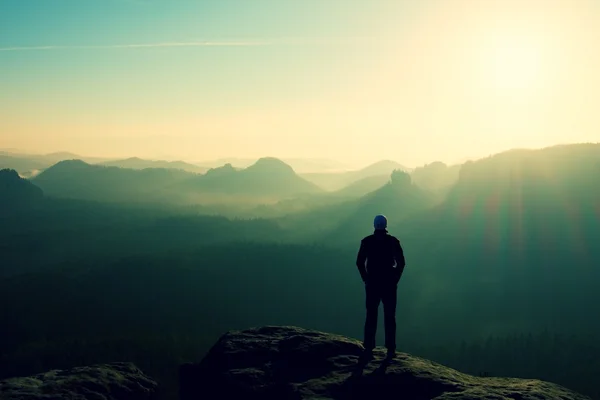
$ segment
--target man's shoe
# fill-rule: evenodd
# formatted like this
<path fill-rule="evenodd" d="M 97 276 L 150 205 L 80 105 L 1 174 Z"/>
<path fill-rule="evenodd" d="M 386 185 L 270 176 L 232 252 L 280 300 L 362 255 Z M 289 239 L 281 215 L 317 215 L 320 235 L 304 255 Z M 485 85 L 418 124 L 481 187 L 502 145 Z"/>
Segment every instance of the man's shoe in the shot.
<path fill-rule="evenodd" d="M 395 350 L 389 349 L 388 349 L 386 357 L 387 360 L 391 360 L 391 359 L 395 358 L 396 354 Z"/>

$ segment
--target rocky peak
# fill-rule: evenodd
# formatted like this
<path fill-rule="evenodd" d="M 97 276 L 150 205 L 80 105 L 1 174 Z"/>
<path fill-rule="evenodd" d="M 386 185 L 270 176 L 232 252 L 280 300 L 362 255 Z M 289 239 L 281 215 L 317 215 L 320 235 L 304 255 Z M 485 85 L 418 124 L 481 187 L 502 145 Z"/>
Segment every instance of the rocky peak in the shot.
<path fill-rule="evenodd" d="M 81 160 L 77 159 L 72 159 L 74 160 L 64 160 L 60 161 L 57 163 L 52 167 L 50 168 L 84 168 L 91 167 L 91 165 Z"/>
<path fill-rule="evenodd" d="M 227 175 L 235 174 L 236 170 L 230 163 L 228 163 L 220 167 L 214 168 L 209 169 L 206 173 L 206 176 L 217 177 L 219 177 Z"/>
<path fill-rule="evenodd" d="M 583 400 L 588 398 L 557 385 L 540 381 L 505 378 L 481 378 L 465 374 L 424 359 L 401 353 L 393 360 L 385 361 L 385 352 L 381 348 L 374 351 L 374 360 L 368 363 L 358 362 L 363 349 L 359 341 L 337 335 L 293 327 L 263 327 L 249 330 L 229 332 L 220 339 L 200 363 L 183 365 L 180 370 L 180 386 L 181 400 L 217 399 L 271 400 L 280 399 L 408 399 L 412 400 L 503 399 L 539 400 L 546 399 Z"/>
<path fill-rule="evenodd" d="M 266 157 L 260 159 L 254 164 L 246 169 L 248 171 L 263 172 L 268 173 L 296 175 L 292 167 L 279 159 L 271 157 Z"/>
<path fill-rule="evenodd" d="M 40 200 L 43 196 L 43 191 L 29 181 L 20 177 L 16 171 L 5 169 L 0 171 L 0 215 L 14 211 L 15 208 L 25 208 Z"/>
<path fill-rule="evenodd" d="M 28 377 L 6 379 L 8 380 L 0 381 L 0 400 L 49 400 L 53 399 L 74 400 L 100 399 L 107 400 L 153 400 L 157 398 L 157 392 L 158 384 L 144 374 L 131 363 L 114 363 L 108 364 L 75 368 L 67 370 L 56 370 Z"/>
<path fill-rule="evenodd" d="M 19 181 L 21 179 L 17 171 L 10 169 L 0 169 L 0 181 L 4 183 L 13 182 Z"/>

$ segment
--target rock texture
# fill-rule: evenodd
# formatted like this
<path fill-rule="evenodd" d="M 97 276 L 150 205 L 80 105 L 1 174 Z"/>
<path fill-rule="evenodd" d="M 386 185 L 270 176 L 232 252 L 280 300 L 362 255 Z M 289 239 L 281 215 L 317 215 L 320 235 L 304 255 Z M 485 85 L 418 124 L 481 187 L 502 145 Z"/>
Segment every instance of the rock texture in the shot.
<path fill-rule="evenodd" d="M 507 378 L 481 378 L 468 375 L 421 358 L 399 352 L 395 359 L 385 362 L 383 350 L 375 350 L 373 360 L 368 363 L 360 362 L 362 347 L 359 341 L 340 336 L 292 327 L 264 327 L 243 331 L 234 331 L 223 336 L 200 363 L 183 365 L 180 370 L 180 391 L 182 400 L 218 399 L 268 400 L 273 399 L 372 399 L 437 400 L 475 399 L 504 400 L 583 400 L 588 398 L 557 385 L 537 380 L 527 380 Z"/>
<path fill-rule="evenodd" d="M 30 377 L 16 378 L 0 381 L 0 400 L 115 400 L 150 400 L 156 398 L 158 385 L 132 364 L 126 363 L 108 364 L 77 368 L 66 370 L 56 370 Z"/>

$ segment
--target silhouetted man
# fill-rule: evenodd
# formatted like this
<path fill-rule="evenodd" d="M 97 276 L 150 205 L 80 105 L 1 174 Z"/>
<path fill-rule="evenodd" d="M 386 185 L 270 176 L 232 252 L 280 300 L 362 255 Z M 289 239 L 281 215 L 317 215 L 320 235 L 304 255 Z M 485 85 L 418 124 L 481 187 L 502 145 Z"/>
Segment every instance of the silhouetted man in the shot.
<path fill-rule="evenodd" d="M 398 239 L 388 234 L 386 217 L 382 215 L 377 215 L 374 220 L 375 234 L 363 238 L 357 258 L 357 266 L 366 288 L 366 320 L 364 328 L 364 338 L 365 356 L 370 357 L 375 346 L 375 338 L 376 334 L 379 305 L 382 301 L 384 310 L 385 342 L 389 358 L 394 357 L 396 348 L 396 321 L 395 317 L 397 298 L 397 285 L 403 272 L 405 265 L 403 250 Z"/>

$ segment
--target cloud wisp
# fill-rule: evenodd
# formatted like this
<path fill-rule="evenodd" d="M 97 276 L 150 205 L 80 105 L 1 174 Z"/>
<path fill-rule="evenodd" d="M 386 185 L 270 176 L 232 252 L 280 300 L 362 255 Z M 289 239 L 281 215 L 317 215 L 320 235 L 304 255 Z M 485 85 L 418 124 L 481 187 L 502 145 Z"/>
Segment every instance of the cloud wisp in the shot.
<path fill-rule="evenodd" d="M 0 51 L 8 52 L 11 51 L 36 51 L 59 50 L 82 50 L 105 49 L 124 49 L 147 48 L 189 47 L 240 47 L 267 46 L 273 44 L 272 42 L 262 41 L 196 41 L 192 42 L 173 42 L 159 43 L 137 44 L 98 45 L 86 45 L 56 46 L 52 45 L 46 46 L 22 46 L 0 47 Z"/>
<path fill-rule="evenodd" d="M 172 42 L 165 42 L 141 44 L 124 44 L 102 45 L 57 45 L 35 46 L 10 46 L 0 47 L 0 52 L 35 51 L 68 50 L 119 49 L 158 48 L 199 47 L 256 47 L 282 45 L 289 46 L 301 46 L 305 45 L 316 46 L 345 45 L 373 45 L 373 38 L 363 37 L 329 38 L 319 38 L 283 37 L 264 40 L 227 40 Z"/>

